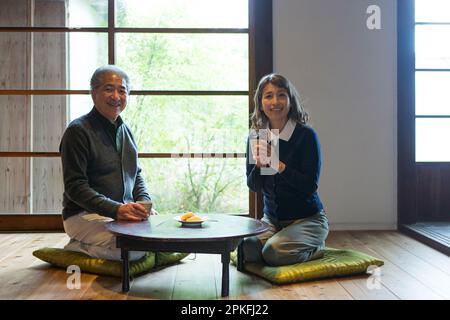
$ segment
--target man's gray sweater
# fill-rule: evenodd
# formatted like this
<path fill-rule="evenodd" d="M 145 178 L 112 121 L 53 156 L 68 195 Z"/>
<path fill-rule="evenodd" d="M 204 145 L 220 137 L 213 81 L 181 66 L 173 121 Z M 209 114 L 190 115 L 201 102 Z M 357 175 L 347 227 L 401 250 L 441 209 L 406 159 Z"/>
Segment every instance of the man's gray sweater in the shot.
<path fill-rule="evenodd" d="M 63 210 L 62 214 L 64 219 L 84 211 L 96 213 L 116 219 L 117 211 L 120 205 L 125 203 L 142 200 L 150 200 L 137 159 L 137 147 L 130 129 L 119 116 L 115 125 L 99 113 L 94 107 L 91 112 L 71 122 L 63 135 L 60 146 L 64 181 Z"/>

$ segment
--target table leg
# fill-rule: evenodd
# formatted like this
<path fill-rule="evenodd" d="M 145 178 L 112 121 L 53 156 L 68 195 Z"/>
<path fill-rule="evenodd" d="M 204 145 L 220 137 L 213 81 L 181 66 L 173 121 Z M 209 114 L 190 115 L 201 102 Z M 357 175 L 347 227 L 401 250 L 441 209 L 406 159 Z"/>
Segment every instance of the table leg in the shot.
<path fill-rule="evenodd" d="M 122 291 L 124 292 L 128 292 L 130 287 L 129 268 L 129 253 L 127 249 L 121 249 L 122 267 Z"/>
<path fill-rule="evenodd" d="M 244 272 L 244 260 L 243 245 L 243 241 L 244 243 L 243 239 L 239 244 L 237 248 L 237 270 L 242 272 L 243 270 Z"/>
<path fill-rule="evenodd" d="M 229 270 L 230 256 L 230 252 L 226 252 L 221 254 L 222 268 L 222 289 L 221 293 L 222 297 L 227 297 L 229 294 Z"/>

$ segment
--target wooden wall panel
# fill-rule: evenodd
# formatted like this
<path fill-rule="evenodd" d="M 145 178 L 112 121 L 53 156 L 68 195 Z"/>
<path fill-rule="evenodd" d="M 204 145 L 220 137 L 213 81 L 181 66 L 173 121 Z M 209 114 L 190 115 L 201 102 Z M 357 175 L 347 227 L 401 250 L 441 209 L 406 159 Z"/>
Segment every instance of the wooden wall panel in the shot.
<path fill-rule="evenodd" d="M 14 33 L 0 33 L 0 89 L 57 89 L 66 88 L 66 35 L 61 33 Z M 58 151 L 58 146 L 67 122 L 66 103 L 66 96 L 0 96 L 0 151 Z M 60 213 L 62 208 L 62 172 L 59 158 L 1 158 L 0 163 L 0 173 L 4 187 L 0 189 L 0 213 Z M 0 26 L 31 26 L 31 2 L 27 0 L 1 0 L 0 5 Z M 65 25 L 66 15 L 66 4 L 64 0 L 58 1 L 38 0 L 34 6 L 34 25 L 43 26 Z"/>
<path fill-rule="evenodd" d="M 41 214 L 44 213 L 53 213 L 60 214 L 62 210 L 63 182 L 62 177 L 61 159 L 57 158 L 35 158 L 33 162 L 33 213 Z"/>
<path fill-rule="evenodd" d="M 29 0 L 0 0 L 0 26 L 17 27 L 23 27 L 30 26 L 30 21 Z"/>
<path fill-rule="evenodd" d="M 30 199 L 28 184 L 27 185 L 29 174 L 29 159 L 21 158 L 0 158 L 0 179 L 1 183 L 0 200 L 0 214 L 7 213 L 23 214 L 29 212 L 29 197 Z"/>
<path fill-rule="evenodd" d="M 34 88 L 57 89 L 66 89 L 66 35 L 61 33 L 35 33 L 33 42 L 34 78 Z M 33 103 L 33 151 L 52 152 L 57 152 L 61 138 L 67 124 L 66 101 L 66 96 L 35 96 Z M 61 162 L 59 158 L 34 158 L 33 163 L 33 213 L 60 213 L 62 209 L 63 179 L 62 175 Z M 41 26 L 64 26 L 66 19 L 66 8 L 65 1 L 52 1 L 40 0 L 35 2 L 35 24 Z"/>
<path fill-rule="evenodd" d="M 33 214 L 35 215 L 18 216 L 20 215 L 0 215 L 0 232 L 4 231 L 8 232 L 27 231 L 34 231 L 32 232 L 41 231 L 64 231 L 63 227 L 63 223 L 62 216 L 60 215 L 49 214 L 45 215 Z"/>
<path fill-rule="evenodd" d="M 29 98 L 26 96 L 12 96 L 0 95 L 0 108 L 1 112 L 0 117 L 0 151 L 29 151 L 29 125 L 27 121 L 29 110 Z"/>
<path fill-rule="evenodd" d="M 0 213 L 25 213 L 29 212 L 29 201 L 30 197 L 29 188 L 29 173 L 30 159 L 22 158 L 0 158 L 0 173 L 1 177 L 0 200 Z M 29 133 L 27 125 L 29 98 L 24 96 L 0 96 L 0 108 L 1 112 L 0 121 L 0 150 L 5 151 L 29 151 Z"/>
<path fill-rule="evenodd" d="M 450 221 L 450 168 L 445 164 L 437 164 L 432 163 L 428 164 L 418 164 L 417 169 L 417 191 L 416 198 L 419 221 Z"/>
<path fill-rule="evenodd" d="M 0 33 L 0 89 L 20 89 L 29 88 L 30 84 L 30 35 L 26 33 Z M 22 96 L 0 96 L 0 151 L 30 151 L 30 98 Z M 1 189 L 0 187 L 0 213 L 27 213 L 30 209 L 30 202 L 29 169 L 30 159 L 0 158 Z M 29 26 L 29 2 L 25 0 L 2 0 L 0 4 L 0 25 L 7 26 Z"/>

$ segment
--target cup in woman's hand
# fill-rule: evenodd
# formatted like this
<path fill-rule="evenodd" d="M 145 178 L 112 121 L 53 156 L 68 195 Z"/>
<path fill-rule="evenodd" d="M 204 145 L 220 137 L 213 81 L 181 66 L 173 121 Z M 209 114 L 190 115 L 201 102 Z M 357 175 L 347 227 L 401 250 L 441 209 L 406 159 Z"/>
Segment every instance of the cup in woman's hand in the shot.
<path fill-rule="evenodd" d="M 257 154 L 259 158 L 259 160 L 262 165 L 266 165 L 270 163 L 271 153 L 271 147 L 267 142 L 266 140 L 259 140 L 259 142 L 257 146 Z"/>

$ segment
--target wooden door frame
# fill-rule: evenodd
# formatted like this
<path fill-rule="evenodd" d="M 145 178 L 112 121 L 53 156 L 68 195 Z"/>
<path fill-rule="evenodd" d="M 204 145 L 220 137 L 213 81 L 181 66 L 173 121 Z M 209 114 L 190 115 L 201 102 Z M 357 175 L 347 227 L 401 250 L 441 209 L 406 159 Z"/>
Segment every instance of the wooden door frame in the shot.
<path fill-rule="evenodd" d="M 272 17 L 273 13 L 272 4 L 272 0 L 249 0 L 250 23 L 251 29 L 249 33 L 249 55 L 254 57 L 254 60 L 250 59 L 249 74 L 249 114 L 251 115 L 255 107 L 253 97 L 259 80 L 266 74 L 273 72 L 273 28 Z M 255 193 L 250 191 L 249 200 L 249 208 L 250 216 L 254 218 L 262 218 L 263 214 L 263 197 L 261 193 Z M 250 118 L 249 120 L 249 128 L 250 126 Z"/>
<path fill-rule="evenodd" d="M 416 120 L 415 107 L 415 15 L 414 0 L 397 0 L 397 91 L 397 123 L 398 127 L 397 136 L 398 151 L 397 176 L 398 230 L 431 247 L 450 256 L 450 248 L 432 233 L 428 232 L 427 228 L 417 227 L 417 223 L 424 217 L 419 211 L 418 186 L 420 175 L 423 170 L 432 166 L 437 169 L 444 167 L 448 167 L 449 163 L 417 163 L 415 159 L 415 124 Z"/>
<path fill-rule="evenodd" d="M 397 170 L 397 191 L 398 213 L 398 226 L 417 222 L 416 185 L 415 152 L 415 70 L 414 43 L 414 25 L 415 21 L 414 12 L 414 0 L 397 1 L 397 111 L 397 123 L 398 127 L 397 136 L 398 153 Z"/>
<path fill-rule="evenodd" d="M 398 127 L 397 136 L 398 151 L 397 176 L 398 225 L 405 225 L 428 221 L 450 221 L 450 217 L 446 214 L 449 204 L 443 201 L 447 196 L 445 185 L 440 183 L 440 177 L 447 179 L 450 169 L 450 162 L 416 162 L 415 150 L 416 136 L 415 89 L 415 77 L 416 73 L 415 62 L 415 23 L 414 0 L 397 1 L 397 31 L 398 35 L 397 54 L 397 123 Z M 431 209 L 425 212 L 423 207 Z M 432 208 L 437 201 L 436 208 Z M 431 197 L 429 192 L 433 193 Z"/>

